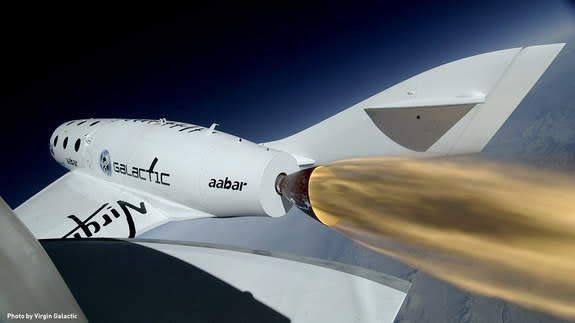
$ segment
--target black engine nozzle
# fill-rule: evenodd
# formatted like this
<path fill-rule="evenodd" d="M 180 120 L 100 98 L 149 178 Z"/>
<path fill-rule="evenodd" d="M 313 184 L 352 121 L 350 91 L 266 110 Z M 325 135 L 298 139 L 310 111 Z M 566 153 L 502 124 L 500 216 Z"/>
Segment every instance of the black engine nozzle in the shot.
<path fill-rule="evenodd" d="M 276 188 L 281 195 L 287 199 L 297 207 L 311 217 L 320 222 L 321 222 L 317 217 L 313 211 L 309 197 L 309 180 L 313 171 L 314 171 L 315 167 L 302 170 L 289 175 L 281 174 L 278 176 Z"/>

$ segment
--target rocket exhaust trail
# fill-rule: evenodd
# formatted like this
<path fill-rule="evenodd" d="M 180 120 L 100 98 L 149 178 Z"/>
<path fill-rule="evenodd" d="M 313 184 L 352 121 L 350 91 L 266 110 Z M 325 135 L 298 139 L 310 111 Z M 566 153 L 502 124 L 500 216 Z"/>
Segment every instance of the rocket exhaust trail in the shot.
<path fill-rule="evenodd" d="M 280 192 L 308 214 L 341 233 L 366 246 L 467 290 L 505 299 L 525 306 L 575 320 L 575 177 L 513 165 L 499 165 L 475 159 L 458 161 L 397 159 L 356 159 L 294 173 L 280 181 Z"/>

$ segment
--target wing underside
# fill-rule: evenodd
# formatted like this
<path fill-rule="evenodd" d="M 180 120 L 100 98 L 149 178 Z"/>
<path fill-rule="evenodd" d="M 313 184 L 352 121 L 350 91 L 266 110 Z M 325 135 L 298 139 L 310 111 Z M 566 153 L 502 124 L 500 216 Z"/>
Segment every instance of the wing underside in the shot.
<path fill-rule="evenodd" d="M 358 322 L 392 322 L 399 311 L 410 286 L 408 282 L 394 277 L 353 266 L 318 259 L 245 248 L 202 243 L 131 239 L 122 240 L 108 239 L 74 239 L 70 240 L 46 240 L 42 242 L 86 313 L 88 319 L 100 321 L 112 316 L 119 320 L 173 321 L 190 320 L 206 321 L 293 322 Z M 123 299 L 130 299 L 130 304 L 126 305 Z M 100 261 L 101 257 L 105 257 L 107 261 Z M 105 299 L 99 296 L 109 294 Z M 84 275 L 71 274 L 80 272 Z"/>

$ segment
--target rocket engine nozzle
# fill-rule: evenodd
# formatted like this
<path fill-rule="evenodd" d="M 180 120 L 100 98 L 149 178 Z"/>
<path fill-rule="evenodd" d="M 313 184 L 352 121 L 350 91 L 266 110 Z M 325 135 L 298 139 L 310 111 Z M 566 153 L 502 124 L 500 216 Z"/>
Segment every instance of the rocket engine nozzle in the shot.
<path fill-rule="evenodd" d="M 278 193 L 288 200 L 298 208 L 316 220 L 321 222 L 313 211 L 309 196 L 309 181 L 315 167 L 306 169 L 287 175 L 282 173 L 277 177 L 276 184 L 276 189 Z"/>

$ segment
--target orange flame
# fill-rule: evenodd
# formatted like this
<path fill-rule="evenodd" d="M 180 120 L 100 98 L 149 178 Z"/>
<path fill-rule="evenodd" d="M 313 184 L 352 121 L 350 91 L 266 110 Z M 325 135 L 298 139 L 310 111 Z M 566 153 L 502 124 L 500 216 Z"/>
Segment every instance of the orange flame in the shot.
<path fill-rule="evenodd" d="M 532 308 L 575 319 L 575 178 L 566 175 L 514 165 L 499 165 L 475 159 L 454 161 L 436 160 L 374 159 L 356 159 L 319 167 L 311 175 L 309 190 L 312 207 L 320 220 L 345 235 L 366 246 L 467 290 L 505 299 Z"/>

